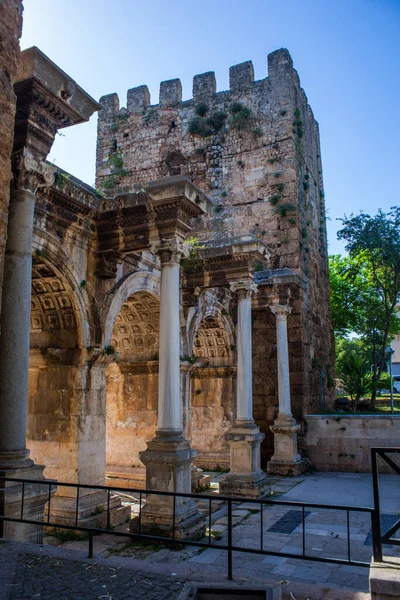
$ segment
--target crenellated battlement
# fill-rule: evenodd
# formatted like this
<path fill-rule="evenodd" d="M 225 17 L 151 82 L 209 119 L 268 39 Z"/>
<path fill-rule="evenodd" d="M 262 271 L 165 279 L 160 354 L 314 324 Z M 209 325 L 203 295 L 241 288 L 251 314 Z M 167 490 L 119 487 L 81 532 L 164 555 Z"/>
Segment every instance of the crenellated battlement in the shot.
<path fill-rule="evenodd" d="M 229 90 L 222 92 L 217 92 L 215 73 L 211 71 L 202 74 L 198 74 L 193 77 L 192 100 L 198 102 L 209 100 L 221 93 L 226 94 L 239 95 L 245 92 L 251 94 L 251 88 L 256 86 L 261 81 L 256 81 L 252 61 L 247 61 L 230 67 L 229 72 Z M 268 76 L 262 82 L 268 80 L 273 87 L 282 86 L 282 80 L 289 79 L 298 82 L 298 76 L 293 67 L 293 61 L 287 49 L 280 49 L 268 54 Z M 152 105 L 162 107 L 178 107 L 182 102 L 182 86 L 180 78 L 160 82 L 158 103 Z M 150 92 L 145 84 L 128 90 L 126 108 L 129 113 L 143 113 L 151 104 Z M 114 93 L 101 97 L 100 102 L 104 112 L 100 115 L 101 120 L 109 115 L 119 113 L 120 105 L 118 95 Z"/>

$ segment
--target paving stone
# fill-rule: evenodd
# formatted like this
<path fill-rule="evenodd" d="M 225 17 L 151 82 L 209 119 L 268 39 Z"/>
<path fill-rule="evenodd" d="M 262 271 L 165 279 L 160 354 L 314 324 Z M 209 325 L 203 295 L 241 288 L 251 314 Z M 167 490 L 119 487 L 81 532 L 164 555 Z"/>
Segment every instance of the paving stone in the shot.
<path fill-rule="evenodd" d="M 285 564 L 288 560 L 287 558 L 279 556 L 268 555 L 264 557 L 262 562 L 265 564 L 272 565 L 281 565 Z"/>
<path fill-rule="evenodd" d="M 188 561 L 203 564 L 213 564 L 215 560 L 223 555 L 227 555 L 225 551 L 216 549 L 209 548 L 199 554 L 197 554 L 189 559 Z"/>

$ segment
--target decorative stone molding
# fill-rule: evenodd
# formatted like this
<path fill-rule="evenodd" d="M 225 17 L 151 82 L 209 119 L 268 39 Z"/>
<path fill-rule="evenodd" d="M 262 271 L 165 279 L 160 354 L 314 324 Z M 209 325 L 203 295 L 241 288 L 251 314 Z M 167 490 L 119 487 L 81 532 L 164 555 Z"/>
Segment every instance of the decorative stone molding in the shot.
<path fill-rule="evenodd" d="M 190 251 L 187 245 L 186 245 L 181 241 L 177 239 L 172 239 L 164 238 L 152 244 L 151 251 L 152 253 L 158 255 L 162 264 L 172 263 L 179 264 L 182 258 L 188 258 Z"/>
<path fill-rule="evenodd" d="M 257 289 L 257 284 L 251 281 L 247 280 L 241 280 L 243 281 L 231 282 L 230 285 L 230 289 L 232 292 L 236 292 L 240 300 L 241 299 L 250 298 L 253 293 L 256 293 Z"/>
<path fill-rule="evenodd" d="M 108 254 L 103 252 L 97 254 L 96 261 L 96 265 L 95 276 L 105 280 L 110 279 L 115 279 L 117 275 L 119 258 L 113 254 Z"/>
<path fill-rule="evenodd" d="M 270 308 L 271 312 L 276 316 L 276 319 L 282 321 L 287 319 L 287 317 L 291 312 L 291 307 L 288 305 L 274 305 L 270 306 Z"/>
<path fill-rule="evenodd" d="M 89 364 L 98 366 L 102 365 L 107 366 L 113 362 L 117 361 L 119 357 L 119 353 L 117 352 L 107 353 L 105 349 L 100 348 L 96 347 L 91 347 L 87 349 L 87 353 L 86 362 Z"/>
<path fill-rule="evenodd" d="M 32 154 L 27 148 L 23 148 L 20 152 L 16 153 L 13 158 L 15 162 L 16 178 L 15 184 L 17 189 L 26 190 L 36 195 L 38 188 L 49 187 L 54 183 L 57 167 L 49 164 L 42 160 L 36 160 Z"/>
<path fill-rule="evenodd" d="M 237 373 L 237 368 L 232 366 L 212 367 L 204 367 L 196 365 L 193 365 L 193 370 L 191 373 L 191 377 L 198 379 L 221 378 L 227 378 L 231 377 Z"/>

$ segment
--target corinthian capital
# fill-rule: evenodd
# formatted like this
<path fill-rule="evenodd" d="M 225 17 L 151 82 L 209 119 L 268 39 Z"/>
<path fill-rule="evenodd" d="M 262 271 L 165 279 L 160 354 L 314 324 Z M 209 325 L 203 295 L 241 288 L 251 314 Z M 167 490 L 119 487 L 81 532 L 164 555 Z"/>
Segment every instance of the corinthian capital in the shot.
<path fill-rule="evenodd" d="M 271 312 L 275 315 L 277 320 L 286 320 L 288 315 L 291 313 L 291 308 L 288 304 L 283 305 L 277 304 L 273 304 L 275 305 L 270 306 Z"/>
<path fill-rule="evenodd" d="M 171 239 L 167 238 L 154 243 L 151 248 L 151 253 L 158 255 L 162 264 L 169 263 L 174 263 L 179 264 L 182 258 L 188 258 L 190 251 L 187 245 L 185 245 L 182 241 L 172 238 Z"/>
<path fill-rule="evenodd" d="M 42 160 L 36 160 L 29 150 L 24 148 L 13 158 L 15 159 L 16 177 L 16 189 L 25 189 L 35 194 L 38 189 L 44 187 L 50 187 L 54 182 L 57 167 L 48 164 Z"/>
<path fill-rule="evenodd" d="M 256 293 L 257 289 L 257 284 L 249 280 L 241 280 L 243 281 L 231 282 L 230 284 L 230 288 L 232 292 L 237 292 L 239 300 L 240 299 L 250 298 L 253 293 Z"/>

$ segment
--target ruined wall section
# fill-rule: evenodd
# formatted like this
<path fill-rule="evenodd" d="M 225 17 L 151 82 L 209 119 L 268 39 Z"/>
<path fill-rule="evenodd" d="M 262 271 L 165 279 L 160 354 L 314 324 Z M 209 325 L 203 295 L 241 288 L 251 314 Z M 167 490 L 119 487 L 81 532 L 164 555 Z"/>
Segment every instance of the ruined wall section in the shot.
<path fill-rule="evenodd" d="M 9 0 L 0 3 L 0 112 L 1 116 L 0 125 L 0 311 L 3 274 L 3 266 L 7 229 L 11 175 L 11 162 L 10 158 L 13 144 L 15 112 L 16 108 L 16 98 L 13 88 L 14 79 L 17 71 L 20 51 L 19 41 L 22 31 L 22 15 L 23 9 L 21 0 Z"/>

